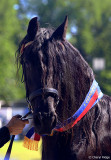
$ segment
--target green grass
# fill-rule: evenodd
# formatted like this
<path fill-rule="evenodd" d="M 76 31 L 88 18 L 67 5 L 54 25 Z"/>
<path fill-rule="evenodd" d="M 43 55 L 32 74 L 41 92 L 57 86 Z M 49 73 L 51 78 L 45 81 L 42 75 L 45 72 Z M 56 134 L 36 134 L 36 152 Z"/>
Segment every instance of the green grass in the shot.
<path fill-rule="evenodd" d="M 23 141 L 14 141 L 12 150 L 10 160 L 41 160 L 41 147 L 42 149 L 41 141 L 39 145 L 39 150 L 37 151 L 32 151 L 27 149 L 23 147 Z M 6 144 L 1 148 L 0 149 L 0 160 L 3 160 L 5 156 L 7 149 L 9 145 L 9 142 Z"/>

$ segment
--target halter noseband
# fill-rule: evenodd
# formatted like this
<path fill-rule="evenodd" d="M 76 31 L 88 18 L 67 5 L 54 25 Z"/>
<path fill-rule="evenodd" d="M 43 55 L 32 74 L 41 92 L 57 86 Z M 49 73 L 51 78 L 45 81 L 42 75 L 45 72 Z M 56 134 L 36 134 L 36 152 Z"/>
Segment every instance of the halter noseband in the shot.
<path fill-rule="evenodd" d="M 54 98 L 55 98 L 55 99 L 58 103 L 59 99 L 59 95 L 57 90 L 53 88 L 43 88 L 36 90 L 29 95 L 29 100 L 30 102 L 36 97 L 41 96 L 45 97 L 43 96 L 48 95 Z"/>
<path fill-rule="evenodd" d="M 33 91 L 30 95 L 29 93 L 29 97 L 27 97 L 27 101 L 29 105 L 30 108 L 32 108 L 31 105 L 31 101 L 35 98 L 41 96 L 44 98 L 46 97 L 44 96 L 50 96 L 54 98 L 56 102 L 56 107 L 58 105 L 59 101 L 59 95 L 57 90 L 53 88 L 43 88 Z"/>
<path fill-rule="evenodd" d="M 36 90 L 29 95 L 29 101 L 31 101 L 36 97 L 40 96 L 44 96 L 48 94 L 49 95 L 55 98 L 57 102 L 59 99 L 58 91 L 56 89 L 52 88 L 42 88 L 37 90 Z"/>

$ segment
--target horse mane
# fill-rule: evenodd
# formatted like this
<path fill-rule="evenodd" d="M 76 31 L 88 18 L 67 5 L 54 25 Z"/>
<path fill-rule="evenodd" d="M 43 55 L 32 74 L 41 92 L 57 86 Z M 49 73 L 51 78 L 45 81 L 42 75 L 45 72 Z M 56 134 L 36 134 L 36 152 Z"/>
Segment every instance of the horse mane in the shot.
<path fill-rule="evenodd" d="M 57 107 L 58 121 L 62 122 L 74 114 L 80 106 L 85 98 L 94 79 L 94 75 L 92 70 L 88 64 L 83 58 L 77 49 L 72 46 L 67 40 L 63 41 L 54 39 L 51 38 L 52 33 L 54 32 L 53 29 L 45 29 L 43 28 L 38 31 L 36 36 L 32 44 L 26 48 L 23 54 L 21 56 L 20 50 L 22 45 L 28 43 L 30 38 L 26 35 L 24 39 L 21 42 L 19 46 L 18 52 L 17 59 L 22 65 L 23 63 L 24 57 L 30 59 L 31 57 L 31 60 L 36 57 L 39 59 L 40 63 L 42 80 L 43 86 L 48 85 L 48 81 L 50 80 L 50 85 L 54 84 L 53 85 L 54 88 L 58 88 L 59 89 L 60 97 L 60 102 L 58 106 Z M 97 126 L 101 123 L 100 118 L 101 110 L 97 104 L 96 106 L 89 111 L 76 125 L 75 127 L 63 133 L 67 138 L 66 139 L 66 144 L 69 140 L 68 136 L 71 135 L 70 140 L 71 142 L 72 137 L 75 137 L 75 146 L 74 146 L 78 151 L 80 147 L 84 142 L 86 147 L 88 147 L 88 145 L 92 145 L 94 148 L 92 140 L 91 139 L 92 135 L 96 140 L 98 144 L 99 139 L 97 135 Z M 43 138 L 46 139 L 50 139 L 47 136 Z M 51 81 L 50 79 L 50 74 L 52 77 Z M 61 141 L 60 139 L 60 143 L 62 143 Z M 78 143 L 79 140 L 79 145 Z"/>

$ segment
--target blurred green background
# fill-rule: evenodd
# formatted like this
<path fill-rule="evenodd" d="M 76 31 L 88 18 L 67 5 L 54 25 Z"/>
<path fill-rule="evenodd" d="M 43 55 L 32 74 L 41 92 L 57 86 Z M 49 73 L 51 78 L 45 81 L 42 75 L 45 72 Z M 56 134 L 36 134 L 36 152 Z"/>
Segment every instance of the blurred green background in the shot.
<path fill-rule="evenodd" d="M 94 70 L 96 77 L 96 79 L 99 83 L 103 92 L 109 95 L 111 95 L 111 45 L 111 1 L 109 0 L 101 1 L 103 0 L 84 0 L 86 1 L 80 0 L 57 0 L 51 1 L 53 0 L 13 0 L 9 1 L 5 0 L 1 0 L 0 9 L 0 98 L 6 101 L 20 99 L 25 97 L 24 85 L 17 79 L 16 72 L 15 53 L 18 47 L 20 40 L 25 36 L 28 23 L 29 19 L 30 19 L 34 16 L 38 16 L 40 23 L 41 27 L 47 27 L 51 26 L 56 28 L 60 24 L 61 24 L 64 19 L 65 15 L 68 15 L 69 19 L 69 23 L 68 27 L 67 38 L 74 46 L 78 48 L 81 53 L 88 63 L 93 67 L 93 60 L 96 58 L 104 60 L 104 67 L 101 69 L 96 69 Z"/>
<path fill-rule="evenodd" d="M 47 27 L 51 26 L 55 28 L 63 22 L 65 15 L 68 15 L 69 23 L 67 33 L 67 38 L 81 53 L 85 59 L 90 65 L 93 69 L 95 74 L 96 79 L 98 82 L 104 94 L 111 95 L 111 34 L 111 0 L 104 0 L 106 1 L 98 0 L 54 0 L 26 0 L 28 1 L 22 0 L 0 0 L 0 100 L 4 100 L 7 104 L 11 101 L 16 101 L 25 98 L 25 91 L 24 86 L 21 82 L 21 77 L 22 71 L 19 78 L 19 80 L 16 74 L 17 70 L 16 60 L 15 53 L 18 48 L 19 43 L 26 34 L 27 26 L 29 21 L 32 17 L 37 16 L 40 22 L 40 27 Z M 24 150 L 24 155 L 28 155 L 27 154 Z"/>

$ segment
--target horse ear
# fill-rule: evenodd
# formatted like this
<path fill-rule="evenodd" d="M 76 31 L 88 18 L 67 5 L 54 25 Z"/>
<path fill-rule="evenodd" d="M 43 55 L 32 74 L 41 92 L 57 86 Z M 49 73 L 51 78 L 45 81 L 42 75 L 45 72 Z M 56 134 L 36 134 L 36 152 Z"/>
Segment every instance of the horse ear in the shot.
<path fill-rule="evenodd" d="M 32 40 L 30 41 L 34 40 L 34 39 L 39 28 L 39 24 L 37 20 L 37 17 L 35 17 L 31 19 L 28 26 L 27 33 L 27 34 L 29 38 L 29 40 Z"/>
<path fill-rule="evenodd" d="M 60 39 L 65 40 L 66 36 L 67 29 L 68 23 L 68 16 L 66 16 L 64 21 L 55 31 L 52 36 L 52 38 L 56 39 Z"/>

